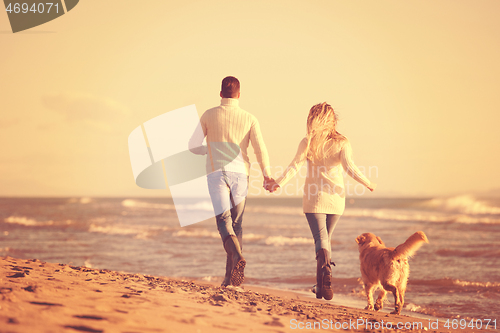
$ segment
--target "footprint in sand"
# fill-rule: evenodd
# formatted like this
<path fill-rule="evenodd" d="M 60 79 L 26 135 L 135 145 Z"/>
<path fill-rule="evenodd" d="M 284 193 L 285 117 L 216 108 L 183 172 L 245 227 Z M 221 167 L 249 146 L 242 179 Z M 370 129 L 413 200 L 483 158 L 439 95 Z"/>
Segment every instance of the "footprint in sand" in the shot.
<path fill-rule="evenodd" d="M 96 320 L 106 320 L 106 318 L 98 316 L 90 315 L 74 315 L 75 318 L 85 319 Z"/>
<path fill-rule="evenodd" d="M 103 330 L 96 329 L 86 326 L 75 326 L 67 325 L 66 328 L 70 328 L 78 331 L 87 332 L 103 332 Z M 108 319 L 100 316 L 92 315 L 74 315 L 75 318 L 83 319 L 100 321 L 101 320 L 106 320 Z"/>
<path fill-rule="evenodd" d="M 12 288 L 1 287 L 0 290 L 0 294 L 5 294 L 10 293 L 12 292 Z"/>
<path fill-rule="evenodd" d="M 19 272 L 17 273 L 16 273 L 10 276 L 6 276 L 9 278 L 17 278 L 24 277 L 27 275 L 23 272 Z"/>
<path fill-rule="evenodd" d="M 29 286 L 21 289 L 25 289 L 23 290 L 30 292 L 35 292 L 37 288 L 37 286 L 30 285 L 31 286 Z"/>
<path fill-rule="evenodd" d="M 286 326 L 282 323 L 281 323 L 279 318 L 274 317 L 273 319 L 274 320 L 270 322 L 266 322 L 263 324 L 271 326 L 285 327 Z"/>
<path fill-rule="evenodd" d="M 64 305 L 56 303 L 42 302 L 29 302 L 32 304 L 36 305 L 53 306 L 62 306 Z"/>
<path fill-rule="evenodd" d="M 87 332 L 100 333 L 104 331 L 102 330 L 96 329 L 90 328 L 92 327 L 82 326 L 74 326 L 68 325 L 63 327 L 68 328 L 70 328 L 78 331 Z"/>

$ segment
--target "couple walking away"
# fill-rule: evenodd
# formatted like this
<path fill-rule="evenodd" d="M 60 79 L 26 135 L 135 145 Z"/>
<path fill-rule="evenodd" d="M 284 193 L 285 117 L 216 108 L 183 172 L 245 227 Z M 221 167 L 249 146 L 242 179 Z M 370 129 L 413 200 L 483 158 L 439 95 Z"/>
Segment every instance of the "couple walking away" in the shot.
<path fill-rule="evenodd" d="M 352 178 L 372 191 L 377 187 L 365 177 L 352 161 L 352 151 L 348 139 L 336 131 L 337 117 L 332 107 L 326 103 L 318 104 L 312 107 L 307 118 L 307 136 L 300 142 L 296 155 L 284 173 L 275 180 L 271 177 L 268 153 L 256 118 L 239 107 L 240 83 L 235 77 L 229 76 L 223 79 L 220 95 L 222 99 L 220 105 L 205 112 L 200 119 L 201 131 L 195 131 L 189 143 L 189 150 L 196 154 L 207 155 L 207 184 L 216 216 L 216 222 L 227 256 L 225 277 L 222 286 L 239 286 L 243 281 L 246 262 L 242 254 L 242 223 L 248 189 L 249 172 L 250 164 L 247 152 L 250 141 L 264 177 L 264 189 L 274 192 L 295 176 L 302 166 L 307 160 L 307 175 L 304 187 L 303 208 L 315 242 L 317 266 L 317 284 L 315 290 L 317 298 L 332 299 L 331 240 L 333 231 L 345 207 L 345 195 L 342 171 L 346 171 Z M 205 137 L 207 145 L 202 144 Z"/>

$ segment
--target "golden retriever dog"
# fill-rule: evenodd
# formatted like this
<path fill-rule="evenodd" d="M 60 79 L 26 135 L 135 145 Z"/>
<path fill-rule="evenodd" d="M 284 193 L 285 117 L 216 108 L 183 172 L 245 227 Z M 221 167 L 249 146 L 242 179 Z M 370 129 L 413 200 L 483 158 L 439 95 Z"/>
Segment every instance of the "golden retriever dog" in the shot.
<path fill-rule="evenodd" d="M 409 273 L 409 268 L 408 259 L 425 243 L 429 242 L 424 232 L 418 231 L 411 236 L 402 244 L 394 248 L 387 248 L 380 238 L 371 233 L 366 233 L 362 234 L 356 238 L 360 254 L 360 269 L 368 301 L 367 310 L 374 310 L 378 311 L 383 308 L 383 303 L 385 299 L 387 292 L 393 292 L 395 303 L 395 310 L 390 314 L 400 314 L 404 303 L 404 299 Z M 374 306 L 373 299 L 373 293 L 378 287 L 382 287 L 379 295 Z"/>

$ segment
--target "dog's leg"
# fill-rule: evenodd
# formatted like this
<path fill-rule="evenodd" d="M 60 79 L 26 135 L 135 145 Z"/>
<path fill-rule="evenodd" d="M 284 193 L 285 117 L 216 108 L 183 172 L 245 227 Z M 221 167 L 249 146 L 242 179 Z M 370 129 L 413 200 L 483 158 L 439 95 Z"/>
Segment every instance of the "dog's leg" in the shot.
<path fill-rule="evenodd" d="M 365 291 L 367 298 L 368 303 L 367 307 L 364 308 L 367 310 L 374 310 L 373 291 L 374 291 L 375 285 L 373 284 L 365 283 Z"/>
<path fill-rule="evenodd" d="M 386 297 L 387 291 L 383 288 L 381 288 L 381 290 L 377 299 L 375 303 L 374 310 L 377 311 L 381 310 L 383 308 L 383 304 Z"/>
<path fill-rule="evenodd" d="M 409 266 L 407 269 L 406 275 L 401 278 L 397 287 L 399 291 L 400 308 L 402 309 L 404 305 L 404 301 L 405 295 L 408 279 L 409 271 Z"/>
<path fill-rule="evenodd" d="M 402 307 L 403 309 L 404 303 L 405 289 L 402 289 L 400 285 L 398 286 L 397 287 L 399 299 L 399 307 L 394 309 L 399 312 L 397 313 L 400 314 Z"/>
<path fill-rule="evenodd" d="M 404 292 L 401 292 L 400 290 L 399 295 L 399 306 L 398 311 L 399 311 L 398 315 L 400 313 L 402 308 L 403 308 L 404 302 Z"/>
<path fill-rule="evenodd" d="M 383 288 L 388 291 L 392 292 L 394 296 L 395 306 L 395 310 L 390 314 L 400 314 L 401 312 L 402 306 L 400 300 L 401 299 L 399 291 L 395 286 L 387 283 L 385 283 L 384 285 L 383 283 Z"/>

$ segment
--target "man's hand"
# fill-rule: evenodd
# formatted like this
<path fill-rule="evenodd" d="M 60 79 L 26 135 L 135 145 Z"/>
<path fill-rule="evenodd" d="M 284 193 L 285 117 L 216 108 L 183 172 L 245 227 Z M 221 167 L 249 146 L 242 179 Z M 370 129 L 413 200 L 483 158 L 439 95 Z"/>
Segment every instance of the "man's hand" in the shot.
<path fill-rule="evenodd" d="M 264 177 L 264 181 L 263 186 L 266 190 L 272 193 L 274 192 L 280 187 L 276 181 L 272 178 Z"/>

